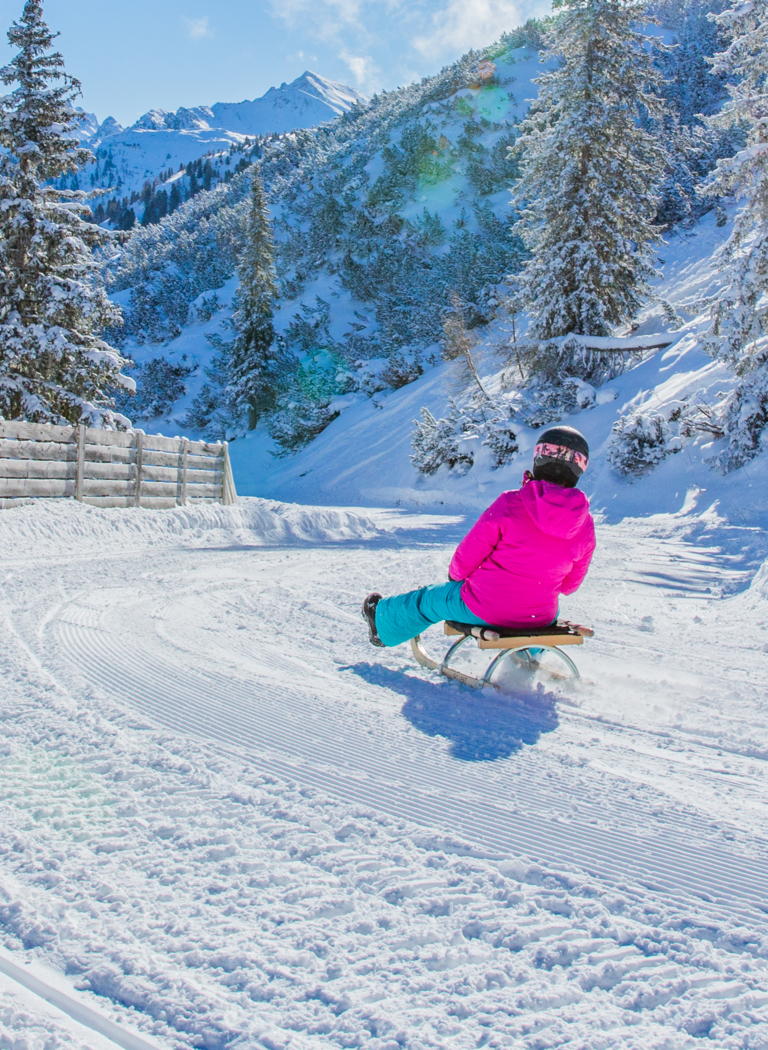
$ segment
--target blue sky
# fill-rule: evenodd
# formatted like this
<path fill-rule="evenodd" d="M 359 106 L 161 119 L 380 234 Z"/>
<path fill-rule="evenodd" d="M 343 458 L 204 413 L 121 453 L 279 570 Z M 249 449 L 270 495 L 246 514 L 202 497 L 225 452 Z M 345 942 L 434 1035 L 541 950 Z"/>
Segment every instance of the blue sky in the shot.
<path fill-rule="evenodd" d="M 369 94 L 403 84 L 432 73 L 470 48 L 491 43 L 500 33 L 550 9 L 549 0 L 215 0 L 47 0 L 44 11 L 49 25 L 62 33 L 57 45 L 64 55 L 68 71 L 83 83 L 82 105 L 103 119 L 110 114 L 123 124 L 130 124 L 150 108 L 165 109 L 258 97 L 273 85 L 291 81 L 307 68 Z M 23 0 L 0 0 L 0 28 L 3 34 L 23 10 Z M 11 52 L 6 42 L 4 50 L 6 61 Z"/>

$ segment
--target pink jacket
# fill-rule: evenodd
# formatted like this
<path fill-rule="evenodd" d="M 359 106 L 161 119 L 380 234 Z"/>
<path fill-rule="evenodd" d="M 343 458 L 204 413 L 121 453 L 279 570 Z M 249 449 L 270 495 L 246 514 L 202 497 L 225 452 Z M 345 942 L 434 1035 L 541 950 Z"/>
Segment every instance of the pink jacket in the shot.
<path fill-rule="evenodd" d="M 584 580 L 595 548 L 595 531 L 587 497 L 580 490 L 567 488 L 545 481 L 530 481 L 519 490 L 504 492 L 481 516 L 459 545 L 450 564 L 449 574 L 453 580 L 464 580 L 460 595 L 470 610 L 490 624 L 509 627 L 542 626 L 553 622 L 557 615 L 559 595 L 574 593 Z"/>

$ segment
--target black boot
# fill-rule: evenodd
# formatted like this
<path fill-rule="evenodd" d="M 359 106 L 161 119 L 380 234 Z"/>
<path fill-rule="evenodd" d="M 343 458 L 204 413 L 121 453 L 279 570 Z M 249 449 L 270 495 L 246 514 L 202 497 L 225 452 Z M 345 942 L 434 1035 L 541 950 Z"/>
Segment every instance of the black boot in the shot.
<path fill-rule="evenodd" d="M 369 630 L 369 637 L 372 644 L 378 647 L 385 647 L 377 632 L 375 616 L 377 604 L 381 600 L 382 595 L 376 592 L 372 592 L 365 599 L 362 606 L 362 617 L 367 622 Z"/>

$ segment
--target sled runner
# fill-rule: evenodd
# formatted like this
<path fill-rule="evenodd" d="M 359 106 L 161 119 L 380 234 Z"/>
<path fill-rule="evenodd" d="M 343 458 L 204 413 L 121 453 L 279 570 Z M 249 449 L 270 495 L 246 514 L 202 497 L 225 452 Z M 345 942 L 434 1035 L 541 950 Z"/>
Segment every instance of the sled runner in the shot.
<path fill-rule="evenodd" d="M 568 670 L 569 675 L 549 671 L 556 677 L 581 677 L 573 660 L 559 647 L 583 644 L 584 639 L 594 635 L 593 629 L 565 621 L 559 621 L 552 625 L 534 630 L 488 627 L 445 620 L 444 629 L 445 636 L 456 638 L 441 663 L 434 659 L 427 653 L 419 634 L 410 641 L 415 660 L 421 665 L 477 689 L 493 684 L 492 677 L 503 660 L 508 657 L 524 668 L 535 670 L 541 665 L 538 657 L 541 652 L 554 653 Z M 450 661 L 459 649 L 472 638 L 481 650 L 499 650 L 482 677 L 471 676 L 450 666 Z"/>

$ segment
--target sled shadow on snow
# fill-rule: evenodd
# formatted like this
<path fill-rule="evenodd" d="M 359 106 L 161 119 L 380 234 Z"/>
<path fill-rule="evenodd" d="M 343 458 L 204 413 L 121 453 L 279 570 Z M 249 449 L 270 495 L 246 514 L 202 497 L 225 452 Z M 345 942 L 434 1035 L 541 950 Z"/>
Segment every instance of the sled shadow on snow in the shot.
<path fill-rule="evenodd" d="M 547 692 L 513 695 L 498 694 L 489 689 L 478 692 L 450 681 L 434 682 L 426 681 L 402 670 L 396 670 L 375 664 L 360 662 L 343 669 L 353 672 L 370 684 L 389 689 L 406 697 L 401 714 L 418 731 L 430 737 L 440 737 L 451 742 L 450 755 L 458 760 L 470 762 L 486 762 L 509 757 L 520 751 L 524 744 L 532 745 L 537 743 L 542 734 L 553 731 L 559 724 L 554 695 Z"/>

